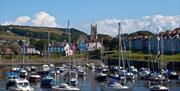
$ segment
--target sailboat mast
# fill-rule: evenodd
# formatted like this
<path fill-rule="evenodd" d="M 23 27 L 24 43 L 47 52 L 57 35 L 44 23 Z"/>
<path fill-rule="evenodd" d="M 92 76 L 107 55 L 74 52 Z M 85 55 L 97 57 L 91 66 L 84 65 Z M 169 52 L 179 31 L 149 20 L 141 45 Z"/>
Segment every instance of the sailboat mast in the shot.
<path fill-rule="evenodd" d="M 49 49 L 50 39 L 50 32 L 48 32 L 48 47 Z M 48 61 L 50 65 L 50 48 L 48 51 Z"/>
<path fill-rule="evenodd" d="M 70 55 L 69 70 L 69 79 L 68 77 L 70 86 L 72 85 L 70 81 L 71 77 L 71 73 L 72 63 L 72 56 Z M 69 44 L 68 42 L 69 46 L 70 48 L 71 39 L 70 35 L 70 31 L 69 27 L 70 27 L 69 23 L 70 23 L 68 19 L 67 32 L 68 30 L 68 38 L 69 42 L 68 40 Z M 69 52 L 70 54 L 70 49 L 68 50 Z"/>
<path fill-rule="evenodd" d="M 172 39 L 174 38 L 171 38 L 171 55 L 173 55 L 173 45 L 174 47 Z M 174 63 L 172 59 L 172 63 L 173 69 L 174 71 Z"/>
<path fill-rule="evenodd" d="M 44 44 L 44 58 L 45 62 L 43 63 L 47 64 L 47 53 L 46 44 Z"/>
<path fill-rule="evenodd" d="M 70 26 L 69 23 L 70 23 L 68 19 L 68 24 L 67 28 L 69 37 L 69 45 L 70 47 L 71 39 L 71 33 L 69 27 Z"/>
<path fill-rule="evenodd" d="M 119 41 L 118 44 L 119 42 L 118 49 L 118 54 L 119 64 L 119 68 L 121 65 L 121 61 L 120 57 L 121 59 L 120 52 L 121 44 L 121 40 L 120 31 L 121 23 L 118 23 L 119 27 L 118 28 L 118 37 Z"/>
<path fill-rule="evenodd" d="M 151 53 L 150 49 L 151 51 L 150 39 L 151 36 L 148 36 L 148 53 L 149 57 L 148 68 L 150 69 L 151 57 Z"/>
<path fill-rule="evenodd" d="M 131 48 L 131 39 L 129 38 L 128 42 L 129 46 L 128 51 L 128 59 L 130 66 L 132 65 L 131 62 L 131 53 L 130 55 L 131 51 L 130 52 Z"/>
<path fill-rule="evenodd" d="M 161 74 L 162 76 L 162 71 L 164 63 L 163 62 L 164 58 L 163 60 L 163 53 L 164 55 L 163 48 L 163 34 L 161 37 L 161 63 L 160 61 L 161 65 L 160 64 L 161 68 Z"/>
<path fill-rule="evenodd" d="M 160 69 L 160 64 L 158 63 L 160 63 L 159 59 L 160 53 L 159 43 L 160 39 L 159 32 L 159 28 L 157 28 L 158 36 L 157 41 L 158 39 L 157 44 L 157 50 L 158 54 L 157 52 L 158 58 L 157 57 L 158 65 L 158 69 Z"/>
<path fill-rule="evenodd" d="M 24 39 L 23 48 L 23 67 L 24 67 L 25 55 L 26 50 L 25 47 L 25 37 L 24 35 Z"/>
<path fill-rule="evenodd" d="M 101 61 L 104 63 L 106 63 L 103 57 L 103 47 L 100 49 L 101 53 Z M 101 37 L 101 43 L 103 46 L 103 41 Z"/>
<path fill-rule="evenodd" d="M 26 65 L 29 66 L 29 57 L 31 54 L 30 52 L 28 56 L 28 52 L 26 55 L 26 61 L 27 61 Z M 29 44 L 29 48 L 31 43 L 30 42 L 30 38 L 27 39 L 27 40 Z M 27 49 L 28 51 L 28 46 Z"/>
<path fill-rule="evenodd" d="M 123 66 L 123 68 L 125 68 L 125 62 L 123 60 L 125 55 L 123 52 L 123 46 L 122 46 L 123 44 L 122 43 L 124 43 L 124 41 L 122 40 L 122 35 L 121 34 L 122 34 L 121 23 L 119 23 L 119 59 L 122 60 L 122 66 Z M 124 44 L 124 47 L 125 47 L 125 44 Z M 120 59 L 120 57 L 122 58 Z M 120 55 L 122 55 L 120 56 Z M 124 48 L 125 49 L 125 48 Z M 122 53 L 122 54 L 121 54 Z"/>
<path fill-rule="evenodd" d="M 13 55 L 11 55 L 12 57 L 12 61 L 11 59 L 12 63 L 12 69 L 13 67 L 14 57 L 13 59 L 14 52 L 10 53 Z"/>

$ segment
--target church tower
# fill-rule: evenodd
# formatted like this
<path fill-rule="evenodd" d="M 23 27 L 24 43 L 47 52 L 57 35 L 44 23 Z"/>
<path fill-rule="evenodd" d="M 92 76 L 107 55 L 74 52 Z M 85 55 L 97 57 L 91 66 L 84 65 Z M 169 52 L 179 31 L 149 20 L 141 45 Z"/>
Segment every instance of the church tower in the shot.
<path fill-rule="evenodd" d="M 92 23 L 91 25 L 91 31 L 90 35 L 91 37 L 90 38 L 92 42 L 97 42 L 97 24 L 93 25 Z"/>

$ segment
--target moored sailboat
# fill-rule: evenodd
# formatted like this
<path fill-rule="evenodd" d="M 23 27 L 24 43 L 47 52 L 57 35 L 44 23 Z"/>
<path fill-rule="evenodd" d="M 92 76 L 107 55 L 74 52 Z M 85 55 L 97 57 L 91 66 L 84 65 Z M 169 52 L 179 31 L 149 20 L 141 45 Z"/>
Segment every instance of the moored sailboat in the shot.
<path fill-rule="evenodd" d="M 63 73 L 65 71 L 65 74 L 63 75 L 64 79 L 63 79 L 65 83 L 61 82 L 63 83 L 59 83 L 52 87 L 51 89 L 54 91 L 80 91 L 80 89 L 76 87 L 75 87 L 78 83 L 78 78 L 77 80 L 78 76 L 78 75 L 76 71 L 72 69 L 73 67 L 73 66 L 72 62 L 69 62 L 69 68 L 70 69 L 66 70 L 66 72 L 64 67 L 61 67 L 60 69 Z M 68 27 L 67 27 L 69 34 L 69 46 L 71 41 L 70 38 L 71 40 L 70 36 L 69 21 L 68 22 Z M 67 54 L 71 57 L 72 55 Z M 68 51 L 70 50 L 69 48 Z"/>
<path fill-rule="evenodd" d="M 158 73 L 157 72 L 157 77 L 159 77 L 163 79 L 161 80 L 160 80 L 154 84 L 150 84 L 152 83 L 150 81 L 149 88 L 150 90 L 153 91 L 169 91 L 169 88 L 163 84 L 164 82 L 163 81 L 165 78 L 164 79 L 162 73 L 163 75 L 163 47 L 164 49 L 163 44 L 163 36 L 158 36 L 158 52 L 157 50 L 158 54 L 161 54 L 160 58 L 161 56 L 161 60 L 158 60 L 159 64 L 159 68 L 157 68 L 161 71 Z M 161 53 L 159 50 L 159 41 L 161 41 Z"/>
<path fill-rule="evenodd" d="M 34 88 L 30 87 L 29 81 L 25 79 L 18 79 L 16 80 L 15 81 L 15 82 L 14 86 L 10 87 L 9 87 L 8 91 L 34 91 Z"/>
<path fill-rule="evenodd" d="M 28 79 L 30 83 L 38 83 L 39 82 L 41 77 L 40 76 L 37 72 L 31 72 L 30 74 L 29 72 Z"/>
<path fill-rule="evenodd" d="M 125 85 L 124 85 L 126 80 L 124 80 L 124 82 L 119 83 L 119 82 L 112 80 L 113 81 L 109 80 L 106 84 L 100 84 L 99 86 L 102 91 L 129 91 L 133 90 L 129 87 Z M 122 43 L 121 38 L 121 26 L 119 22 L 119 26 L 118 30 L 119 34 L 118 32 L 119 41 L 119 45 L 118 50 L 119 48 L 118 53 L 119 57 L 118 55 L 119 59 L 118 57 L 119 60 L 119 68 L 120 68 L 120 60 L 124 58 L 121 58 L 120 53 L 121 51 L 122 53 L 122 46 L 121 41 Z M 123 69 L 121 69 L 117 70 L 119 71 L 119 75 L 125 76 L 126 70 L 125 71 L 125 66 L 123 63 L 123 67 L 124 67 Z"/>

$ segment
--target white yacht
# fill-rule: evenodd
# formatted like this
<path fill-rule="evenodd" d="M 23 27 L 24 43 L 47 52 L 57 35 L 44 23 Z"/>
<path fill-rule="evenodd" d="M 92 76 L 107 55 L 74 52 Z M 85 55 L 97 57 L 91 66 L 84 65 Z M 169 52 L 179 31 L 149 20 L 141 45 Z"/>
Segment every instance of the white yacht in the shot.
<path fill-rule="evenodd" d="M 15 82 L 14 86 L 10 87 L 9 87 L 8 91 L 34 91 L 34 88 L 30 87 L 29 81 L 25 79 L 17 79 Z"/>
<path fill-rule="evenodd" d="M 91 62 L 90 67 L 91 69 L 95 69 L 95 65 L 92 63 Z"/>
<path fill-rule="evenodd" d="M 126 78 L 132 80 L 136 79 L 135 78 L 135 75 L 131 72 L 127 72 L 126 74 Z"/>
<path fill-rule="evenodd" d="M 27 77 L 28 73 L 26 70 L 22 69 L 19 71 L 19 74 L 20 78 L 24 78 Z"/>
<path fill-rule="evenodd" d="M 132 89 L 127 86 L 121 85 L 120 83 L 116 82 L 111 82 L 111 83 L 99 85 L 99 86 L 102 91 L 132 91 Z"/>
<path fill-rule="evenodd" d="M 145 69 L 144 69 L 140 71 L 139 74 L 139 78 L 144 79 L 145 77 L 146 76 L 150 74 L 150 71 Z"/>
<path fill-rule="evenodd" d="M 179 76 L 176 71 L 170 71 L 168 75 L 169 80 L 170 79 L 174 79 L 176 80 L 180 77 Z"/>
<path fill-rule="evenodd" d="M 123 68 L 124 69 L 120 69 L 119 71 L 119 75 L 124 76 L 126 76 L 127 70 Z"/>
<path fill-rule="evenodd" d="M 155 81 L 164 81 L 168 79 L 164 78 L 166 77 L 162 75 L 157 73 L 150 73 L 147 77 L 146 79 L 148 80 Z"/>
<path fill-rule="evenodd" d="M 66 78 L 64 78 L 67 83 L 73 86 L 76 86 L 78 83 L 78 76 L 76 72 L 74 71 L 69 71 L 63 76 Z"/>
<path fill-rule="evenodd" d="M 52 89 L 54 91 L 80 91 L 80 89 L 73 86 L 69 86 L 68 84 L 63 84 L 65 83 L 61 84 L 58 86 L 53 86 Z"/>
<path fill-rule="evenodd" d="M 37 71 L 37 67 L 33 66 L 30 67 L 31 71 Z"/>
<path fill-rule="evenodd" d="M 20 70 L 20 68 L 16 67 L 14 67 L 10 70 L 13 72 L 19 72 Z"/>
<path fill-rule="evenodd" d="M 78 75 L 81 76 L 85 76 L 86 74 L 86 73 L 83 68 L 84 67 L 78 66 L 77 65 L 76 70 Z"/>
<path fill-rule="evenodd" d="M 28 79 L 30 83 L 35 83 L 39 82 L 41 77 L 40 76 L 40 75 L 35 72 L 31 72 L 28 76 Z"/>
<path fill-rule="evenodd" d="M 42 68 L 43 71 L 49 71 L 49 69 L 50 69 L 48 65 L 43 65 Z"/>
<path fill-rule="evenodd" d="M 62 73 L 65 71 L 65 67 L 63 66 L 58 66 L 60 67 L 56 67 L 56 72 L 57 74 Z"/>
<path fill-rule="evenodd" d="M 148 87 L 150 88 L 150 91 L 169 91 L 168 87 L 161 85 L 156 85 Z"/>

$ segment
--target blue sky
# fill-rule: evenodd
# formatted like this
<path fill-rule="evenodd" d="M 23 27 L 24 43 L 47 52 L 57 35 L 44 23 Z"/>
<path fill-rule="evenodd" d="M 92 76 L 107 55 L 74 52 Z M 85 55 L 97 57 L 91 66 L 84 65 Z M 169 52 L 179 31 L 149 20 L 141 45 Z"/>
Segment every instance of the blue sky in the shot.
<path fill-rule="evenodd" d="M 95 20 L 114 19 L 122 20 L 127 19 L 139 19 L 145 16 L 152 16 L 156 15 L 169 16 L 176 16 L 180 15 L 180 0 L 0 0 L 0 22 L 1 24 L 7 21 L 15 21 L 18 17 L 22 16 L 26 16 L 33 17 L 39 12 L 44 12 L 55 18 L 55 21 L 58 26 L 65 26 L 68 20 L 69 19 L 71 23 L 75 27 L 82 28 L 77 24 L 81 24 L 84 22 L 91 22 Z M 87 28 L 83 28 L 81 29 L 85 29 Z"/>

